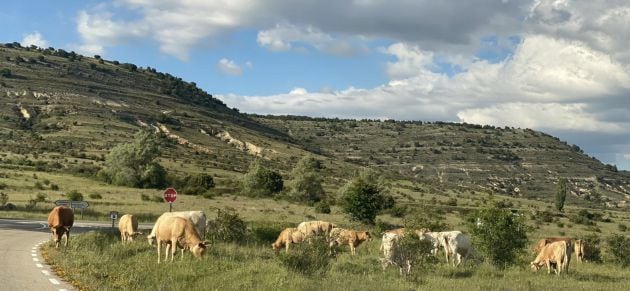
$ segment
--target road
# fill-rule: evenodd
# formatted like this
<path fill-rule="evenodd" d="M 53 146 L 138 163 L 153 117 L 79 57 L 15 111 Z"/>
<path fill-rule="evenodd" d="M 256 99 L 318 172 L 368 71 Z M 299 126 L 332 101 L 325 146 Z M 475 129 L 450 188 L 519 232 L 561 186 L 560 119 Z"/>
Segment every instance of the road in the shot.
<path fill-rule="evenodd" d="M 47 222 L 42 220 L 26 220 L 0 219 L 0 263 L 0 290 L 35 290 L 39 291 L 52 290 L 75 290 L 72 286 L 56 276 L 50 267 L 44 262 L 38 247 L 43 243 L 49 241 L 51 237 L 50 231 L 47 226 Z M 87 231 L 105 227 L 111 227 L 111 224 L 103 223 L 75 223 L 71 232 L 71 238 L 70 242 L 72 243 L 72 236 Z"/>

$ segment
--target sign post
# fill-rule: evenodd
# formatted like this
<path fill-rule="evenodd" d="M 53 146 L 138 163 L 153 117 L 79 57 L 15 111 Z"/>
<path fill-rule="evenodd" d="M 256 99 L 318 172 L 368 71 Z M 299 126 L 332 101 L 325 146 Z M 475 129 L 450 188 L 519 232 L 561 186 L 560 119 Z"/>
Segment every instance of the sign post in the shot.
<path fill-rule="evenodd" d="M 110 211 L 110 218 L 112 221 L 112 229 L 114 229 L 115 225 L 115 221 L 118 217 L 118 214 L 120 214 L 116 211 Z"/>
<path fill-rule="evenodd" d="M 83 209 L 84 209 L 89 207 L 89 203 L 85 201 L 80 201 L 62 200 L 57 200 L 53 203 L 58 206 L 63 206 L 71 208 L 74 211 L 75 208 L 81 209 L 81 217 L 83 220 Z"/>
<path fill-rule="evenodd" d="M 172 204 L 176 199 L 177 195 L 177 191 L 173 188 L 167 188 L 165 191 L 163 196 L 165 201 L 169 203 L 169 212 L 172 212 Z"/>

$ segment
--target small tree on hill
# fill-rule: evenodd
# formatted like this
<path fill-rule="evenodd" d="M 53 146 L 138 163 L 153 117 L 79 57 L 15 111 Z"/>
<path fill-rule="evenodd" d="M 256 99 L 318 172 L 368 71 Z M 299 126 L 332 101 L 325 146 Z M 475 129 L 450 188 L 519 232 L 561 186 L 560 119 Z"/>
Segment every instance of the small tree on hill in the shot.
<path fill-rule="evenodd" d="M 292 179 L 289 183 L 290 193 L 289 191 L 289 196 L 298 201 L 310 203 L 318 202 L 325 198 L 326 194 L 321 184 L 321 179 L 319 173 L 317 172 L 319 168 L 319 162 L 311 156 L 306 156 L 299 160 L 297 164 L 291 173 Z"/>
<path fill-rule="evenodd" d="M 504 268 L 515 263 L 518 255 L 527 244 L 527 232 L 528 228 L 524 222 L 524 217 L 515 215 L 509 210 L 497 208 L 490 208 L 477 211 L 472 214 L 467 220 L 470 227 L 473 244 L 495 267 Z"/>
<path fill-rule="evenodd" d="M 559 181 L 558 186 L 558 190 L 556 194 L 555 207 L 558 211 L 562 212 L 564 207 L 564 205 L 566 198 L 568 189 L 567 188 L 567 179 L 562 177 Z"/>
<path fill-rule="evenodd" d="M 270 197 L 283 190 L 283 180 L 280 174 L 265 167 L 260 159 L 255 159 L 250 166 L 248 172 L 244 175 L 242 185 L 242 194 L 246 196 L 255 197 Z"/>
<path fill-rule="evenodd" d="M 340 191 L 343 210 L 349 215 L 351 219 L 360 221 L 366 223 L 373 224 L 377 214 L 388 206 L 393 207 L 393 203 L 383 194 L 385 189 L 383 178 L 378 176 L 374 171 L 368 169 L 364 169 L 355 177 L 344 186 Z"/>
<path fill-rule="evenodd" d="M 106 158 L 105 164 L 105 168 L 100 171 L 98 175 L 107 182 L 115 185 L 132 187 L 157 188 L 166 186 L 166 171 L 156 160 L 160 153 L 160 149 L 156 138 L 151 132 L 140 131 L 134 137 L 133 142 L 118 145 L 112 149 Z"/>

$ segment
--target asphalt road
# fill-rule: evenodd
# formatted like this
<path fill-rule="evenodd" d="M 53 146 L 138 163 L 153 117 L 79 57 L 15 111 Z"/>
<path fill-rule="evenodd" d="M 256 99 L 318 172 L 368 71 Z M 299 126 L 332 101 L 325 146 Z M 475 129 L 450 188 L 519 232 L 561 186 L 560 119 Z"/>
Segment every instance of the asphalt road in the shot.
<path fill-rule="evenodd" d="M 56 276 L 49 266 L 44 262 L 39 249 L 40 244 L 51 240 L 51 236 L 50 231 L 47 226 L 47 222 L 42 220 L 26 220 L 0 219 L 0 290 L 35 290 L 39 291 L 52 290 L 75 290 L 72 286 Z M 103 223 L 75 223 L 71 231 L 70 242 L 72 244 L 72 236 L 80 233 L 99 228 L 111 227 L 111 224 Z"/>

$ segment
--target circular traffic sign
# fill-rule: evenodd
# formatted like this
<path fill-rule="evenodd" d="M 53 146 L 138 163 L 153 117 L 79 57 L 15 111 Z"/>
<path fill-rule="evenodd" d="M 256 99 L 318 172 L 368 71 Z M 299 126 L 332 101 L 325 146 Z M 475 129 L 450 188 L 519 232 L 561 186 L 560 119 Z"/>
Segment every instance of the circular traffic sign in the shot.
<path fill-rule="evenodd" d="M 175 201 L 177 196 L 177 191 L 173 188 L 167 188 L 165 191 L 163 196 L 165 201 L 169 203 L 171 203 Z"/>

